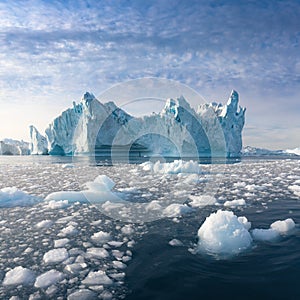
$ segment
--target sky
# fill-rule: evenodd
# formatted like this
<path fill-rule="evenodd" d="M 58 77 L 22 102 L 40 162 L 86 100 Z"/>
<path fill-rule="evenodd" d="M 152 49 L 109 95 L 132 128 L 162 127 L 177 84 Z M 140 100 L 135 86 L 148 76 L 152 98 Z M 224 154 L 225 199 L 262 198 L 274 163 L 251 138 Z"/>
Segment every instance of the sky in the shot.
<path fill-rule="evenodd" d="M 234 0 L 222 1 L 196 0 L 160 0 L 54 1 L 22 1 L 0 0 L 0 138 L 29 139 L 28 125 L 34 124 L 42 132 L 61 111 L 72 106 L 72 101 L 78 102 L 86 90 L 97 96 L 116 84 L 143 77 L 153 77 L 174 80 L 195 90 L 208 102 L 226 102 L 232 89 L 238 90 L 240 97 L 240 105 L 247 108 L 245 127 L 243 133 L 244 145 L 275 149 L 300 148 L 300 1 L 258 0 L 241 1 Z"/>

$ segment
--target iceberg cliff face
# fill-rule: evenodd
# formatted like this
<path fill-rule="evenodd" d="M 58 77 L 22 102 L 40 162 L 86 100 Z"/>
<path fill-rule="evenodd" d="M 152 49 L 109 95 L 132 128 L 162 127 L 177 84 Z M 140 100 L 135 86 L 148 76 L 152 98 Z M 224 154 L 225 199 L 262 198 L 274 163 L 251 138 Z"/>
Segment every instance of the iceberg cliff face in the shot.
<path fill-rule="evenodd" d="M 48 150 L 50 155 L 62 155 L 101 152 L 109 155 L 114 151 L 121 151 L 125 153 L 142 152 L 151 155 L 156 154 L 168 156 L 201 156 L 224 155 L 231 157 L 239 156 L 242 148 L 242 131 L 245 119 L 245 109 L 238 107 L 239 98 L 237 92 L 233 91 L 226 105 L 213 103 L 199 106 L 197 112 L 192 108 L 183 96 L 176 99 L 168 99 L 161 113 L 137 118 L 131 116 L 111 102 L 103 104 L 96 99 L 93 94 L 85 93 L 79 104 L 73 103 L 73 108 L 68 109 L 55 119 L 46 130 L 46 136 L 48 143 Z M 37 146 L 37 142 L 42 140 L 38 136 L 33 144 Z M 35 137 L 33 133 L 32 141 Z"/>
<path fill-rule="evenodd" d="M 30 148 L 30 153 L 33 155 L 44 155 L 48 154 L 48 143 L 46 138 L 40 134 L 38 130 L 33 126 L 31 124 L 30 129 L 30 141 L 31 139 Z"/>
<path fill-rule="evenodd" d="M 242 148 L 242 131 L 245 121 L 245 114 L 246 108 L 238 107 L 239 100 L 239 96 L 237 92 L 233 90 L 226 105 L 219 104 L 215 103 L 200 105 L 199 106 L 197 111 L 202 121 L 203 128 L 206 132 L 210 132 L 212 136 L 215 136 L 214 143 L 217 143 L 216 148 L 222 148 L 222 145 L 218 144 L 223 141 L 221 137 L 223 131 L 226 147 L 227 157 L 232 157 L 239 156 L 241 152 Z M 222 132 L 219 129 L 221 125 Z M 212 116 L 217 116 L 217 119 Z"/>

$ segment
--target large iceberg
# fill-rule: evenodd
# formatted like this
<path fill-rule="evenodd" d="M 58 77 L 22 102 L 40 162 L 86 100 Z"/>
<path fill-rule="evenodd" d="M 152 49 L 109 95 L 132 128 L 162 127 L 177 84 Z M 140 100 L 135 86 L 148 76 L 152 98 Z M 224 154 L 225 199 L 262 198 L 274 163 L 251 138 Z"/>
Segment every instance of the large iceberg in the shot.
<path fill-rule="evenodd" d="M 239 99 L 237 91 L 232 92 L 226 105 L 216 103 L 200 105 L 196 112 L 183 96 L 176 99 L 168 99 L 161 113 L 140 117 L 133 117 L 118 107 L 113 102 L 103 103 L 99 102 L 92 93 L 85 92 L 79 104 L 73 103 L 73 107 L 66 110 L 51 123 L 45 132 L 48 145 L 48 154 L 53 155 L 89 154 L 94 153 L 108 156 L 112 155 L 155 155 L 191 157 L 205 156 L 209 157 L 217 155 L 232 157 L 240 156 L 242 145 L 242 131 L 245 120 L 245 109 L 238 106 Z M 32 126 L 31 142 L 36 155 L 40 153 L 45 144 L 44 140 Z"/>

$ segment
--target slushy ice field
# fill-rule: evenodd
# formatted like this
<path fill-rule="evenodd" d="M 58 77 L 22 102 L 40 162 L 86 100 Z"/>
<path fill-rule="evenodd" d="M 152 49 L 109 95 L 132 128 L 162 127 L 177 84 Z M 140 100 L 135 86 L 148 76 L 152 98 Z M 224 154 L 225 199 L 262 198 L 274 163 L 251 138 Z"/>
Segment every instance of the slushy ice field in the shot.
<path fill-rule="evenodd" d="M 247 159 L 234 163 L 200 164 L 194 161 L 154 162 L 128 164 L 103 162 L 95 164 L 87 158 L 81 158 L 75 161 L 67 157 L 0 157 L 0 299 L 202 299 L 206 297 L 210 299 L 300 299 L 300 236 L 299 232 L 300 216 L 300 160 L 283 158 L 269 159 Z"/>

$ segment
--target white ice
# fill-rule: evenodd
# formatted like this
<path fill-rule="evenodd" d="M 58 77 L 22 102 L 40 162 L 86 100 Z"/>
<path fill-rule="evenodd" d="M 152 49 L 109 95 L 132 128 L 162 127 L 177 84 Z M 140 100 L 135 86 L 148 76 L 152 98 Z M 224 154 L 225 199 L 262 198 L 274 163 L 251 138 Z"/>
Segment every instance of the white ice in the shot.
<path fill-rule="evenodd" d="M 224 204 L 225 207 L 230 207 L 245 206 L 246 204 L 246 203 L 244 199 L 237 199 L 239 200 L 226 201 Z"/>
<path fill-rule="evenodd" d="M 19 266 L 7 272 L 4 278 L 3 283 L 4 286 L 11 285 L 32 285 L 35 279 L 35 275 L 34 272 L 29 269 L 25 268 L 21 267 L 23 266 Z"/>
<path fill-rule="evenodd" d="M 82 282 L 82 284 L 89 285 L 109 285 L 113 284 L 113 281 L 107 276 L 105 271 L 100 270 L 98 271 L 91 271 Z"/>
<path fill-rule="evenodd" d="M 89 300 L 96 299 L 98 298 L 96 293 L 90 290 L 86 289 L 80 289 L 76 291 L 69 295 L 67 299 L 70 300 Z"/>
<path fill-rule="evenodd" d="M 91 237 L 92 241 L 93 241 L 98 244 L 103 244 L 109 241 L 110 239 L 111 241 L 111 237 L 110 233 L 102 231 L 101 231 L 94 233 Z"/>
<path fill-rule="evenodd" d="M 201 171 L 201 169 L 198 163 L 198 162 L 190 160 L 191 161 L 175 160 L 173 161 L 175 162 L 166 163 L 162 163 L 158 161 L 154 163 L 150 162 L 146 162 L 140 165 L 143 169 L 145 171 L 151 171 L 155 173 L 168 174 L 190 173 L 194 173 L 199 174 Z"/>
<path fill-rule="evenodd" d="M 41 221 L 38 223 L 36 225 L 37 228 L 48 228 L 52 226 L 53 222 L 54 221 L 48 220 L 45 220 Z"/>
<path fill-rule="evenodd" d="M 300 185 L 297 185 L 295 184 L 288 187 L 292 192 L 293 190 L 294 194 L 300 197 Z"/>
<path fill-rule="evenodd" d="M 47 288 L 47 287 L 52 285 L 55 284 L 60 281 L 64 278 L 64 274 L 56 270 L 52 269 L 48 271 L 37 277 L 34 286 L 37 288 Z"/>
<path fill-rule="evenodd" d="M 283 234 L 284 234 L 290 231 L 295 228 L 295 224 L 293 220 L 294 219 L 289 218 L 285 220 L 281 220 L 275 221 L 275 222 L 271 224 L 270 228 L 277 231 L 278 233 Z"/>
<path fill-rule="evenodd" d="M 65 260 L 69 257 L 67 250 L 64 248 L 56 248 L 58 249 L 54 249 L 50 250 L 44 254 L 43 259 L 43 261 L 47 264 L 59 263 L 64 261 Z"/>
<path fill-rule="evenodd" d="M 109 257 L 109 253 L 106 249 L 102 248 L 101 248 L 91 247 L 93 248 L 88 248 L 86 253 L 87 253 L 88 256 L 102 259 L 105 258 Z"/>
<path fill-rule="evenodd" d="M 2 188 L 0 191 L 0 208 L 7 207 L 26 206 L 30 206 L 40 201 L 41 201 L 41 199 L 35 196 L 33 196 L 24 192 L 20 190 L 15 187 L 5 187 L 7 188 Z"/>
<path fill-rule="evenodd" d="M 190 195 L 189 198 L 190 199 L 193 201 L 189 202 L 189 205 L 193 207 L 203 207 L 209 205 L 213 205 L 217 202 L 216 201 L 215 197 L 208 195 Z"/>
<path fill-rule="evenodd" d="M 61 239 L 55 240 L 54 243 L 54 247 L 57 248 L 61 248 L 63 247 L 71 241 L 67 238 L 63 238 Z"/>
<path fill-rule="evenodd" d="M 174 203 L 166 207 L 163 211 L 163 215 L 166 217 L 177 217 L 187 213 L 190 213 L 192 210 L 192 208 L 184 204 L 180 204 Z"/>
<path fill-rule="evenodd" d="M 105 175 L 100 175 L 95 178 L 95 180 L 91 182 L 87 182 L 85 185 L 86 189 L 82 191 L 65 191 L 55 192 L 48 195 L 45 199 L 45 201 L 51 201 L 55 200 L 56 201 L 67 200 L 71 203 L 79 202 L 84 203 L 88 201 L 95 203 L 100 203 L 106 201 L 118 201 L 120 200 L 116 194 L 112 190 L 115 184 L 110 178 Z"/>
<path fill-rule="evenodd" d="M 227 255 L 233 255 L 237 254 L 251 246 L 252 240 L 251 235 L 241 222 L 239 221 L 237 216 L 233 212 L 227 211 L 218 210 L 216 213 L 212 213 L 205 221 L 199 229 L 198 234 L 199 239 L 198 244 L 199 249 L 203 249 L 205 251 L 216 254 Z"/>

